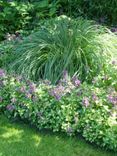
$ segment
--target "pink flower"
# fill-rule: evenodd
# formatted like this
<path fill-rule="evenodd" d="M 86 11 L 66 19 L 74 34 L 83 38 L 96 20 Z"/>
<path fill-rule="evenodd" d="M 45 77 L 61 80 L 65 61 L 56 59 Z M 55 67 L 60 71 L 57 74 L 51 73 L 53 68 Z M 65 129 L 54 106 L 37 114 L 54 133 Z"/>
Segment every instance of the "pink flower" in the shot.
<path fill-rule="evenodd" d="M 84 97 L 82 102 L 85 107 L 88 107 L 89 105 L 89 99 L 86 97 Z"/>
<path fill-rule="evenodd" d="M 93 93 L 92 98 L 95 102 L 98 98 L 95 93 L 94 95 Z"/>
<path fill-rule="evenodd" d="M 1 69 L 0 70 L 0 77 L 4 77 L 5 75 L 5 71 Z"/>
<path fill-rule="evenodd" d="M 73 83 L 76 87 L 80 86 L 81 82 L 78 78 L 77 80 L 77 76 L 73 76 L 72 79 Z"/>
<path fill-rule="evenodd" d="M 25 93 L 26 89 L 23 85 L 20 89 L 21 92 L 24 93 Z"/>

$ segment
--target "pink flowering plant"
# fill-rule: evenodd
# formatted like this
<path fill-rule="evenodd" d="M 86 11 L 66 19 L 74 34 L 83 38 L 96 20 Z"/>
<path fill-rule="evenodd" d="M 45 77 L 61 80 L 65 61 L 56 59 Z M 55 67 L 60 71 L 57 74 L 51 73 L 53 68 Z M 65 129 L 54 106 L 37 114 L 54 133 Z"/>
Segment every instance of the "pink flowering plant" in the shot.
<path fill-rule="evenodd" d="M 74 135 L 78 133 L 82 134 L 85 139 L 102 147 L 116 151 L 117 151 L 117 92 L 115 87 L 108 85 L 108 87 L 103 85 L 98 86 L 98 83 L 87 84 L 86 82 L 81 82 L 75 74 L 71 79 L 66 71 L 63 72 L 63 76 L 59 82 L 55 85 L 53 85 L 47 80 L 40 81 L 38 84 L 24 78 L 25 77 L 14 75 L 8 75 L 4 70 L 0 69 L 0 112 L 3 112 L 7 117 L 19 120 L 21 119 L 35 126 L 39 129 L 50 129 L 55 132 L 56 131 L 61 131 L 70 135 Z"/>
<path fill-rule="evenodd" d="M 116 57 L 112 59 L 107 61 L 107 62 L 104 67 L 104 69 L 96 78 L 95 76 L 92 82 L 95 86 L 100 87 L 108 88 L 109 86 L 115 88 L 116 92 L 117 90 L 117 59 L 116 59 L 117 57 Z"/>

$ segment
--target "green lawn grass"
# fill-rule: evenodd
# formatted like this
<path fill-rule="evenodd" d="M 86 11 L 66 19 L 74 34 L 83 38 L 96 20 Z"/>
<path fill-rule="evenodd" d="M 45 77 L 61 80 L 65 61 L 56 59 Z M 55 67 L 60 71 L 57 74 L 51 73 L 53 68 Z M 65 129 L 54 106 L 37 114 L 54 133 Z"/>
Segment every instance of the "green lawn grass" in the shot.
<path fill-rule="evenodd" d="M 12 123 L 6 118 L 2 116 L 4 115 L 0 115 L 0 156 L 117 156 L 117 154 L 116 153 L 108 152 L 89 144 L 79 137 L 69 137 L 65 136 L 62 134 L 56 134 L 41 132 L 38 131 L 34 128 L 32 128 L 27 125 L 23 123 Z"/>

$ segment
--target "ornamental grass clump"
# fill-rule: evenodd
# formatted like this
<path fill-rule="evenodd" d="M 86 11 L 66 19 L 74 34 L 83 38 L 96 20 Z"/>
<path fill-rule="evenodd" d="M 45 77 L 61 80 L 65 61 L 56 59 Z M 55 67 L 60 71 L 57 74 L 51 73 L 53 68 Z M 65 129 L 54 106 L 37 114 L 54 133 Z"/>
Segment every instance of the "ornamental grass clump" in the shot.
<path fill-rule="evenodd" d="M 61 16 L 59 17 L 45 22 L 43 26 L 36 32 L 27 37 L 17 46 L 15 50 L 17 57 L 16 61 L 13 64 L 13 68 L 16 72 L 24 75 L 28 78 L 35 80 L 44 79 L 48 79 L 53 83 L 57 83 L 61 76 L 64 70 L 67 70 L 71 77 L 75 73 L 82 81 L 86 80 L 91 82 L 92 78 L 100 73 L 101 70 L 103 70 L 105 61 L 110 55 L 110 53 L 116 52 L 117 48 L 115 44 L 117 41 L 117 37 L 107 29 L 100 26 L 94 24 L 94 22 L 82 19 L 73 20 L 65 16 Z"/>

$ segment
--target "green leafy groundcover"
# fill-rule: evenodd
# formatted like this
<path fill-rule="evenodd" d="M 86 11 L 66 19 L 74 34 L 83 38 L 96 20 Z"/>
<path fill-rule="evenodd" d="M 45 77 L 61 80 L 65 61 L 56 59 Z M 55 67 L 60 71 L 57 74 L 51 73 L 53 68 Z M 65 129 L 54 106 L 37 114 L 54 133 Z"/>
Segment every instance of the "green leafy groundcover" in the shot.
<path fill-rule="evenodd" d="M 39 129 L 50 129 L 54 131 L 61 131 L 66 133 L 69 135 L 74 135 L 79 132 L 84 138 L 90 142 L 110 150 L 117 151 L 117 95 L 116 88 L 108 86 L 105 90 L 104 87 L 95 87 L 99 83 L 93 81 L 93 84 L 90 85 L 86 83 L 83 83 L 74 76 L 70 79 L 66 71 L 63 72 L 63 77 L 56 86 L 51 85 L 49 81 L 45 80 L 36 84 L 20 76 L 11 75 L 7 75 L 1 68 L 0 71 L 0 111 L 4 113 L 7 117 L 11 118 L 20 119 L 24 120 L 34 125 Z M 103 81 L 107 81 L 106 77 Z"/>

